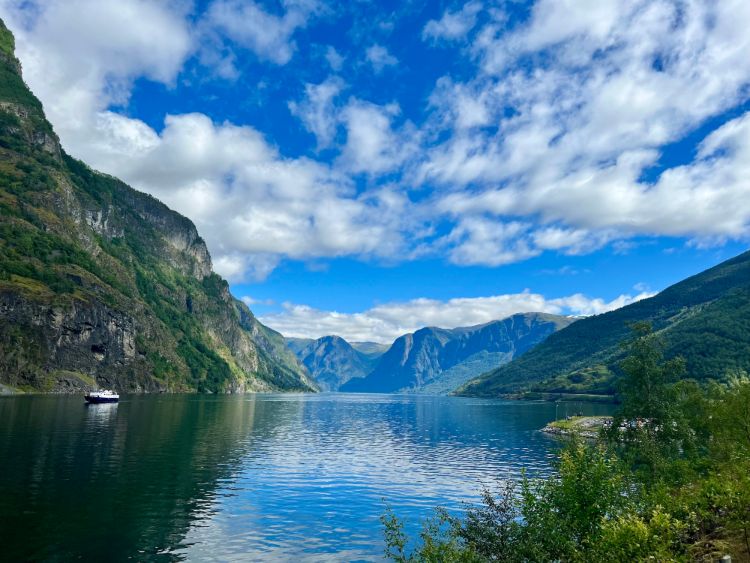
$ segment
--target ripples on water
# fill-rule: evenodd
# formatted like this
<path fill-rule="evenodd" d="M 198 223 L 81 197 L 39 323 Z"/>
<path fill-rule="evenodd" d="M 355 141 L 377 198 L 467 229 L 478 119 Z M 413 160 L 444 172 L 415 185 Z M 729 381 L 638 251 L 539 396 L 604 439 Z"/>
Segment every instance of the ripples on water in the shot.
<path fill-rule="evenodd" d="M 105 553 L 133 559 L 366 561 L 381 560 L 383 551 L 381 517 L 387 503 L 400 516 L 407 518 L 407 532 L 414 534 L 436 505 L 459 511 L 463 503 L 477 500 L 480 487 L 502 478 L 517 478 L 521 468 L 540 475 L 548 471 L 556 443 L 536 431 L 555 416 L 554 404 L 421 396 L 322 394 L 318 395 L 184 396 L 128 396 L 120 404 L 84 406 L 80 397 L 34 397 L 0 398 L 0 547 L 8 559 L 96 558 Z M 593 415 L 605 411 L 606 407 L 587 405 L 580 407 Z"/>

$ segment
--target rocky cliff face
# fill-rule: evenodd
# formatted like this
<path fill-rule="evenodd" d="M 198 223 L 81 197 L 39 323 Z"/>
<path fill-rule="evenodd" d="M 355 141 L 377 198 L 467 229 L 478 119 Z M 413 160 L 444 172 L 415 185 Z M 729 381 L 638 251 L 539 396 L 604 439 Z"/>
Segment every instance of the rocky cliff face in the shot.
<path fill-rule="evenodd" d="M 552 333 L 570 324 L 573 320 L 566 317 L 537 313 L 514 315 L 503 320 L 495 321 L 482 325 L 449 330 L 430 327 L 399 337 L 381 358 L 372 372 L 365 378 L 353 380 L 342 386 L 341 391 L 382 392 L 397 392 L 422 391 L 442 393 L 451 391 L 466 381 L 493 367 L 506 363 L 525 352 L 548 337 Z"/>
<path fill-rule="evenodd" d="M 316 387 L 279 335 L 258 322 L 246 306 L 232 298 L 227 283 L 212 271 L 208 249 L 192 223 L 151 196 L 138 192 L 113 177 L 97 173 L 65 153 L 45 116 L 41 104 L 25 86 L 13 50 L 13 37 L 0 20 L 0 384 L 19 389 L 62 391 L 85 389 L 100 385 L 124 391 L 188 391 L 233 392 L 277 390 L 312 390 Z"/>
<path fill-rule="evenodd" d="M 359 351 L 342 338 L 337 336 L 326 336 L 316 340 L 294 339 L 289 343 L 290 347 L 307 368 L 314 379 L 323 391 L 337 391 L 344 384 L 353 379 L 364 377 L 371 371 L 378 357 L 377 346 L 370 343 L 362 343 L 369 354 Z"/>

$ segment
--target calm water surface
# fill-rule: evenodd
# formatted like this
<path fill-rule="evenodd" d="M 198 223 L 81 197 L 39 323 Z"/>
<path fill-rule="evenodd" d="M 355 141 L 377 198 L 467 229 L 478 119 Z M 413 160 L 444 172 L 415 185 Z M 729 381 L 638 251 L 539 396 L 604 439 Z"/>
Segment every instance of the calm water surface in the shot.
<path fill-rule="evenodd" d="M 324 394 L 312 395 L 197 396 L 125 396 L 118 405 L 84 405 L 81 397 L 51 396 L 0 398 L 0 559 L 100 559 L 168 560 L 319 561 L 379 561 L 384 551 L 380 518 L 386 503 L 407 520 L 407 531 L 414 533 L 437 504 L 459 511 L 464 501 L 476 501 L 480 486 L 498 478 L 517 477 L 521 467 L 540 474 L 547 472 L 557 443 L 536 431 L 555 416 L 555 404 L 422 396 Z M 581 409 L 589 415 L 606 412 L 606 405 L 559 406 L 559 416 Z"/>

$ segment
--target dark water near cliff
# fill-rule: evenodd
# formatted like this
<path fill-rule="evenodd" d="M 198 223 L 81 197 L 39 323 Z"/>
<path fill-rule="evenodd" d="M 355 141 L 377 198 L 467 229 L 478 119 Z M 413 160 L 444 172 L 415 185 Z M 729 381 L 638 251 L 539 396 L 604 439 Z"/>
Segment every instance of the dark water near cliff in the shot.
<path fill-rule="evenodd" d="M 415 396 L 325 394 L 321 395 L 193 396 L 127 396 L 117 405 L 84 405 L 81 397 L 48 396 L 0 398 L 0 560 L 46 559 L 223 560 L 280 560 L 341 561 L 381 559 L 383 548 L 380 517 L 387 502 L 398 515 L 408 518 L 407 531 L 414 532 L 436 504 L 459 510 L 463 501 L 476 501 L 480 485 L 498 478 L 516 477 L 522 467 L 537 473 L 547 472 L 556 443 L 536 430 L 555 417 L 555 404 Z M 562 406 L 558 414 L 580 409 L 593 415 L 607 411 L 606 405 Z"/>

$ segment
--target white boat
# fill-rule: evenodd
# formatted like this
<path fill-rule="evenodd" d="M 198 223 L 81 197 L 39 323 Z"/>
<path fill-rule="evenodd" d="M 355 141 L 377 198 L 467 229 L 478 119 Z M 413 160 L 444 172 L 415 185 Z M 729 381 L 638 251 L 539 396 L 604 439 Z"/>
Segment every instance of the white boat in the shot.
<path fill-rule="evenodd" d="M 100 391 L 94 391 L 90 392 L 85 395 L 85 401 L 88 403 L 114 403 L 119 401 L 119 395 L 110 390 L 104 390 Z"/>

